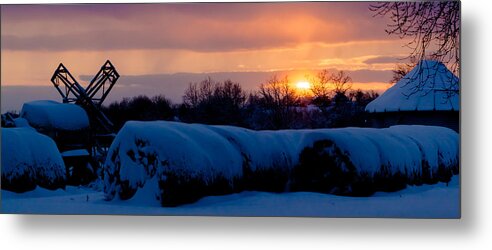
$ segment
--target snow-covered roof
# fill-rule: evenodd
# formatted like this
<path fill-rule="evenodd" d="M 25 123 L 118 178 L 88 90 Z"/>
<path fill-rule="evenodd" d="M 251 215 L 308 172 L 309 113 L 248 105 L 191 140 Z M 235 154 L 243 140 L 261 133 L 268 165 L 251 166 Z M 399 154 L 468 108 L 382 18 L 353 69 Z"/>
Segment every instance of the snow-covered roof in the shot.
<path fill-rule="evenodd" d="M 451 72 L 447 68 L 443 63 L 437 61 L 423 60 L 411 71 L 380 96 L 368 104 L 365 110 L 369 112 L 383 112 L 406 111 L 430 111 L 434 110 L 441 111 L 459 111 L 459 79 Z"/>
<path fill-rule="evenodd" d="M 84 109 L 77 105 L 73 104 L 60 103 L 55 101 L 47 100 L 38 100 L 24 103 L 21 113 L 21 117 L 25 118 L 32 126 L 36 127 L 53 128 L 65 130 L 77 130 L 84 129 L 89 127 L 89 119 Z"/>

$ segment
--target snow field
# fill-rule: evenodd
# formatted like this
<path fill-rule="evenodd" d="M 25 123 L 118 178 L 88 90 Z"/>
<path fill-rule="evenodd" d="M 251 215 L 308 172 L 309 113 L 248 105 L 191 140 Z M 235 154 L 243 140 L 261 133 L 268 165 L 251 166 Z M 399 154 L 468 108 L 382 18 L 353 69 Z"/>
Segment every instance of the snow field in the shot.
<path fill-rule="evenodd" d="M 379 192 L 369 197 L 356 197 L 340 196 L 311 192 L 289 192 L 279 193 L 248 191 L 220 196 L 207 196 L 192 204 L 183 205 L 178 207 L 161 207 L 160 203 L 152 197 L 145 197 L 145 190 L 139 190 L 136 195 L 129 200 L 121 201 L 104 201 L 104 194 L 90 188 L 67 186 L 65 190 L 60 189 L 53 191 L 44 189 L 39 187 L 32 191 L 19 194 L 2 190 L 1 213 L 50 214 L 127 214 L 132 215 L 217 216 L 298 216 L 343 217 L 380 217 L 413 218 L 460 218 L 460 198 L 459 175 L 454 175 L 449 184 L 441 183 L 430 185 L 410 186 L 403 190 L 389 193 Z"/>
<path fill-rule="evenodd" d="M 2 158 L 1 156 L 2 172 L 1 176 L 2 184 L 2 189 L 18 192 L 23 192 L 35 189 L 36 185 L 49 189 L 65 188 L 66 171 L 64 163 L 54 141 L 50 138 L 37 132 L 34 129 L 27 127 L 21 128 L 2 128 Z"/>
<path fill-rule="evenodd" d="M 213 126 L 160 121 L 154 122 L 127 122 L 116 137 L 109 151 L 104 170 L 104 188 L 106 199 L 110 200 L 116 197 L 123 200 L 131 198 L 136 194 L 159 201 L 163 206 L 173 206 L 193 202 L 204 196 L 228 194 L 248 190 L 276 192 L 295 191 L 310 191 L 355 196 L 368 196 L 377 191 L 394 191 L 404 188 L 409 184 L 435 183 L 439 181 L 448 182 L 453 174 L 457 174 L 459 158 L 459 137 L 457 133 L 447 128 L 415 125 L 407 126 L 396 126 L 384 129 L 360 128 L 266 131 L 256 131 L 230 126 Z"/>

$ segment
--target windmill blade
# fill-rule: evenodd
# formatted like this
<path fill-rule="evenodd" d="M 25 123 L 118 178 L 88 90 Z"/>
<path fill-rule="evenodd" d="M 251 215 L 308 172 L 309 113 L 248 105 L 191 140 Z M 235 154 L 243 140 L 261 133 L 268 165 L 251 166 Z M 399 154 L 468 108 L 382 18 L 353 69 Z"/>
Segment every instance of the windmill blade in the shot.
<path fill-rule="evenodd" d="M 119 76 L 112 65 L 108 60 L 94 79 L 99 79 L 97 82 L 93 80 L 87 89 L 92 92 L 90 96 L 87 92 L 75 79 L 65 66 L 61 63 L 55 71 L 51 79 L 51 81 L 62 97 L 64 103 L 72 102 L 83 107 L 86 111 L 91 120 L 91 124 L 96 129 L 106 133 L 113 133 L 113 124 L 105 115 L 100 108 L 101 100 L 100 98 L 95 101 L 92 98 L 99 89 L 104 86 L 106 81 L 110 82 L 110 87 L 114 84 Z M 103 97 L 105 98 L 109 92 L 110 88 L 109 89 L 103 89 Z"/>
<path fill-rule="evenodd" d="M 87 95 L 93 100 L 96 105 L 101 106 L 101 105 L 109 93 L 120 76 L 111 62 L 108 59 L 92 80 L 86 89 Z M 97 93 L 101 92 L 99 98 L 94 98 Z"/>
<path fill-rule="evenodd" d="M 83 87 L 82 87 L 64 65 L 61 62 L 52 76 L 51 81 L 62 97 L 64 102 L 67 103 L 72 102 L 84 108 L 90 119 L 91 125 L 96 133 L 102 132 L 111 134 L 113 131 L 113 124 L 101 110 L 101 104 L 109 93 L 119 77 L 119 75 L 114 67 L 108 59 L 85 90 Z M 101 92 L 101 98 L 94 98 L 97 92 Z"/>
<path fill-rule="evenodd" d="M 84 90 L 64 65 L 61 62 L 52 76 L 51 81 L 55 87 L 62 97 L 64 102 L 74 102 L 80 98 L 80 91 Z"/>

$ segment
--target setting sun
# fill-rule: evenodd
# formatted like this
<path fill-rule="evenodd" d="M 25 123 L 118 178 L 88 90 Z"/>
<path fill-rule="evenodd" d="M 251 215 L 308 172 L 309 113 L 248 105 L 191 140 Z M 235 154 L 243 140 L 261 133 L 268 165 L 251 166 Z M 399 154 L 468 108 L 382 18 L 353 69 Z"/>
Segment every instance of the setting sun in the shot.
<path fill-rule="evenodd" d="M 296 83 L 296 88 L 298 88 L 300 90 L 306 90 L 310 89 L 311 86 L 309 82 L 305 81 L 301 81 Z"/>

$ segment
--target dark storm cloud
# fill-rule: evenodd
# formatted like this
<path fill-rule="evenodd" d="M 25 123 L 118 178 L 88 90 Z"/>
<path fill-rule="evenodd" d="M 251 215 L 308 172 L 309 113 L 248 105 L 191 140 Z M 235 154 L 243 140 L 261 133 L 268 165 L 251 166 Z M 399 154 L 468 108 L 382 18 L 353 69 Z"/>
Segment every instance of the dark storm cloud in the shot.
<path fill-rule="evenodd" d="M 15 50 L 43 50 L 54 51 L 77 50 L 172 49 L 181 49 L 197 51 L 225 51 L 272 48 L 291 46 L 304 42 L 338 43 L 354 41 L 388 39 L 384 31 L 385 19 L 373 18 L 367 3 L 308 3 L 274 3 L 176 4 L 92 4 L 70 5 L 23 5 L 3 6 L 2 11 L 2 49 Z"/>

